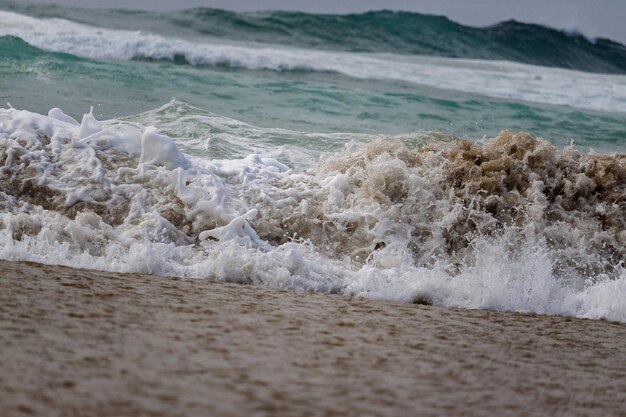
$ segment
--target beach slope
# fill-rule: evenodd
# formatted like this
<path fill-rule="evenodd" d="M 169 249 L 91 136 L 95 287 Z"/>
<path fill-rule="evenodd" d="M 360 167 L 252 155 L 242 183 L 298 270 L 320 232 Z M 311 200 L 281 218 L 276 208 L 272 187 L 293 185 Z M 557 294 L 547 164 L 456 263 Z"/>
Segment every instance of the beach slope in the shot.
<path fill-rule="evenodd" d="M 534 315 L 465 310 L 354 299 L 331 295 L 294 292 L 201 280 L 165 278 L 132 274 L 125 275 L 16 262 L 0 261 L 0 409 L 2 416 L 273 416 L 390 415 L 451 416 L 508 415 L 626 416 L 626 324 Z"/>

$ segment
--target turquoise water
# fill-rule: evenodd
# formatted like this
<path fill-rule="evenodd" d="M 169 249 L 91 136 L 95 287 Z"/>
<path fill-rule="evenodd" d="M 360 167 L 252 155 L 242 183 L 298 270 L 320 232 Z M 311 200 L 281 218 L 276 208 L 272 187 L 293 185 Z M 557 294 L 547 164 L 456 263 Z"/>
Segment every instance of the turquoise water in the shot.
<path fill-rule="evenodd" d="M 563 147 L 573 141 L 584 149 L 592 148 L 599 151 L 623 151 L 626 138 L 625 76 L 600 74 L 596 72 L 622 73 L 626 65 L 625 47 L 605 40 L 589 41 L 580 35 L 510 21 L 484 29 L 465 27 L 444 18 L 407 13 L 380 12 L 345 16 L 324 16 L 295 13 L 258 13 L 242 14 L 206 9 L 163 14 L 149 12 L 97 11 L 55 7 L 28 7 L 2 2 L 2 8 L 20 13 L 4 16 L 0 41 L 0 99 L 16 107 L 44 113 L 55 106 L 77 117 L 94 105 L 96 115 L 106 118 L 128 116 L 157 108 L 174 98 L 198 108 L 262 127 L 326 133 L 339 132 L 395 135 L 431 131 L 472 139 L 493 136 L 503 129 L 527 131 Z M 323 54 L 327 51 L 344 51 L 353 60 L 374 57 L 393 69 L 407 58 L 429 55 L 475 59 L 504 60 L 592 71 L 594 91 L 575 92 L 576 85 L 567 84 L 568 71 L 558 72 L 558 79 L 573 96 L 558 98 L 559 86 L 545 98 L 540 91 L 526 100 L 524 79 L 491 91 L 490 85 L 500 74 L 488 71 L 477 80 L 469 78 L 466 85 L 446 86 L 448 78 L 462 81 L 466 73 L 435 77 L 440 63 L 431 64 L 425 75 L 426 83 L 409 81 L 403 74 L 385 79 L 385 64 L 367 73 L 350 76 L 359 63 L 343 62 L 337 71 L 318 62 L 335 56 L 317 55 L 300 65 L 291 55 L 274 57 L 276 51 L 294 54 Z M 144 52 L 141 41 L 124 40 L 105 41 L 129 28 L 144 30 L 131 35 L 157 34 L 162 38 Z M 234 47 L 244 48 L 243 55 L 261 49 L 265 50 L 249 62 L 230 52 L 208 59 L 211 49 Z M 26 22 L 42 34 L 18 37 L 25 23 L 6 24 L 28 14 L 40 18 Z M 53 17 L 62 17 L 89 25 L 58 32 Z M 205 55 L 193 58 L 182 45 L 167 45 L 182 40 L 192 45 L 203 44 Z M 619 89 L 613 103 L 601 102 L 617 78 Z M 110 28 L 110 33 L 98 35 L 83 28 Z M 542 78 L 542 67 L 531 67 L 533 80 Z M 444 72 L 458 64 L 452 58 L 443 63 Z M 98 49 L 80 50 L 81 45 L 87 43 Z M 515 67 L 505 74 L 521 71 Z"/>

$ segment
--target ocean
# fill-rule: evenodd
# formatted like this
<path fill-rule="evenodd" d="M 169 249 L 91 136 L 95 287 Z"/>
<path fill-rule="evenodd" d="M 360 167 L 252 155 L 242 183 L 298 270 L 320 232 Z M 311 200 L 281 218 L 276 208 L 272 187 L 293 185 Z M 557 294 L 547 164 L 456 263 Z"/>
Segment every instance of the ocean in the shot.
<path fill-rule="evenodd" d="M 463 26 L 444 17 L 404 12 L 380 11 L 348 15 L 320 15 L 292 12 L 237 13 L 205 8 L 166 13 L 0 3 L 0 258 L 117 272 L 201 278 L 378 299 L 474 309 L 529 312 L 626 322 L 626 46 L 607 39 L 590 40 L 582 35 L 513 21 L 482 28 Z"/>

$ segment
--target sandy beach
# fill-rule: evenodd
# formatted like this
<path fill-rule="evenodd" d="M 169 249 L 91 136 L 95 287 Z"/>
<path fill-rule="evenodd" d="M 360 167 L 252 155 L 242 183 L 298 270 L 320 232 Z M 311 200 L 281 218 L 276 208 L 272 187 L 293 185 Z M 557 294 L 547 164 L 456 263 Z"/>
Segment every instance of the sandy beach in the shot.
<path fill-rule="evenodd" d="M 330 416 L 334 415 L 507 416 L 551 415 L 572 416 L 626 416 L 626 324 L 511 313 L 454 310 L 438 307 L 382 302 L 223 283 L 79 270 L 62 267 L 0 261 L 0 408 L 2 416 Z"/>

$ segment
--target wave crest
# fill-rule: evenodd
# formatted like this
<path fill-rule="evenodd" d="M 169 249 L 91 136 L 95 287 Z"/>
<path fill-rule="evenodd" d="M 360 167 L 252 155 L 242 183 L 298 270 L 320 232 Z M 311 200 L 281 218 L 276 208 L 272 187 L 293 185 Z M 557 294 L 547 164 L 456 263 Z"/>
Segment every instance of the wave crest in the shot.
<path fill-rule="evenodd" d="M 357 14 L 329 15 L 279 11 L 248 13 L 237 13 L 213 9 L 200 8 L 159 16 L 159 20 L 206 35 L 229 39 L 359 52 L 386 52 L 472 59 L 507 60 L 531 64 L 599 72 L 626 73 L 626 48 L 621 44 L 605 39 L 590 40 L 579 33 L 570 33 L 535 24 L 528 24 L 512 20 L 481 28 L 461 25 L 445 17 L 408 12 L 381 10 Z"/>
<path fill-rule="evenodd" d="M 309 221 L 307 229 L 298 228 L 299 235 L 321 240 L 320 246 L 331 244 L 335 237 L 329 237 L 328 229 L 335 228 L 350 235 L 339 247 L 353 256 L 366 247 L 366 256 L 378 247 L 393 244 L 398 232 L 413 250 L 416 264 L 429 265 L 442 258 L 464 265 L 472 263 L 479 254 L 472 245 L 477 238 L 498 236 L 517 230 L 520 238 L 527 239 L 530 233 L 539 241 L 544 241 L 554 257 L 554 271 L 557 276 L 579 276 L 587 279 L 603 274 L 614 275 L 626 259 L 626 155 L 583 154 L 571 147 L 559 152 L 552 144 L 523 133 L 504 132 L 483 144 L 460 140 L 455 145 L 434 143 L 411 150 L 401 143 L 382 140 L 375 141 L 359 149 L 328 158 L 320 168 L 318 179 L 327 195 L 314 210 L 310 201 L 308 205 L 314 216 L 297 215 L 299 223 L 305 217 L 324 220 L 314 221 L 324 232 L 311 232 L 314 228 Z M 392 219 L 397 226 L 381 234 L 380 223 Z M 382 218 L 374 213 L 385 213 Z"/>

